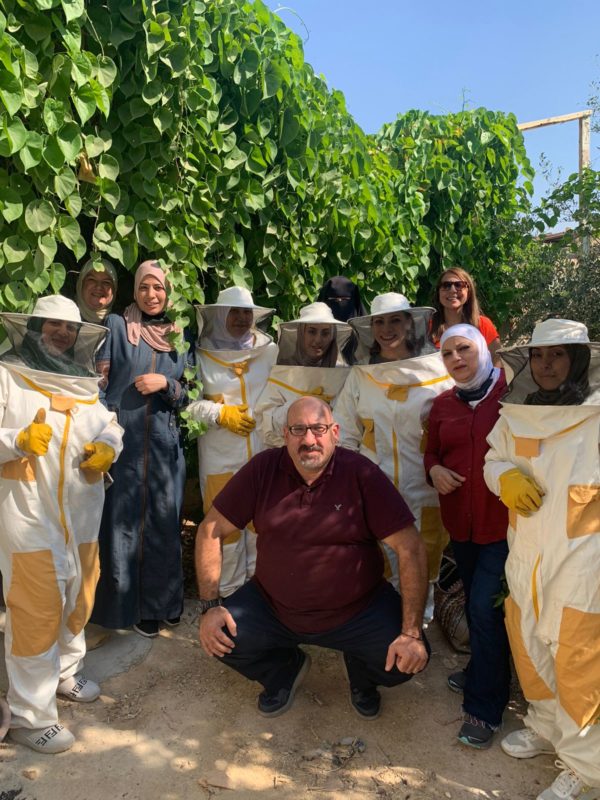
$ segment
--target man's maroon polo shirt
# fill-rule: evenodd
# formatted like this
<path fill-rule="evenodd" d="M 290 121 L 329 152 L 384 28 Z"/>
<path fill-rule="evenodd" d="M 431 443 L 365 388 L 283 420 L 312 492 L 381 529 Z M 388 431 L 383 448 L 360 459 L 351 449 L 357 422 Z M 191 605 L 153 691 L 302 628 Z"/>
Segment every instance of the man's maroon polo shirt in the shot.
<path fill-rule="evenodd" d="M 252 520 L 258 535 L 256 573 L 254 578 L 282 623 L 298 633 L 318 633 L 334 628 L 346 622 L 366 607 L 383 579 L 383 561 L 378 541 L 412 524 L 414 519 L 404 501 L 391 482 L 377 466 L 360 454 L 338 447 L 322 475 L 309 487 L 297 471 L 285 447 L 261 452 L 238 471 L 214 500 L 215 508 L 241 530 Z"/>

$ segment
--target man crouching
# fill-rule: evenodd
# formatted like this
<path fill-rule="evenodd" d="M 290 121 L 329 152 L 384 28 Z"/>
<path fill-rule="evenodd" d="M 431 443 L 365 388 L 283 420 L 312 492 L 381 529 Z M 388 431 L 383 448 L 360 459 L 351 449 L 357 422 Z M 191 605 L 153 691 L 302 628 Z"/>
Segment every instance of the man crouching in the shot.
<path fill-rule="evenodd" d="M 205 652 L 265 687 L 258 697 L 258 712 L 267 717 L 279 716 L 291 707 L 295 692 L 310 669 L 310 657 L 298 645 L 317 645 L 341 651 L 350 687 L 350 701 L 355 711 L 366 720 L 379 716 L 381 700 L 377 687 L 401 684 L 425 668 L 431 651 L 421 628 L 427 585 L 426 554 L 410 511 L 391 482 L 376 465 L 362 455 L 337 446 L 339 431 L 328 404 L 314 397 L 304 397 L 291 404 L 284 433 L 286 446 L 261 452 L 240 469 L 218 495 L 198 530 L 196 556 L 201 612 L 199 638 Z M 221 562 L 221 542 L 235 531 L 244 529 L 251 520 L 258 534 L 255 577 L 227 598 L 218 597 Z M 398 556 L 402 598 L 383 577 L 384 562 L 379 544 L 383 540 Z"/>

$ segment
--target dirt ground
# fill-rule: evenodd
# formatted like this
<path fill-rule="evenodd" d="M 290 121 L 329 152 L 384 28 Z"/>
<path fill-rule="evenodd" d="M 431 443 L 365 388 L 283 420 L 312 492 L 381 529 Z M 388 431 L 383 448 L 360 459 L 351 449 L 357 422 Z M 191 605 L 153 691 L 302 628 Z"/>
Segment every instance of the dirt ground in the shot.
<path fill-rule="evenodd" d="M 426 671 L 402 687 L 382 690 L 384 708 L 378 721 L 366 722 L 352 712 L 337 653 L 309 647 L 314 663 L 289 712 L 274 720 L 265 719 L 256 712 L 257 687 L 203 654 L 198 642 L 195 603 L 189 601 L 180 627 L 162 632 L 142 662 L 103 683 L 101 699 L 89 705 L 59 701 L 61 719 L 78 738 L 73 750 L 56 756 L 40 755 L 9 742 L 0 743 L 0 800 L 202 800 L 206 798 L 262 798 L 282 800 L 352 800 L 359 797 L 397 800 L 472 800 L 477 797 L 504 800 L 533 800 L 557 775 L 550 756 L 522 762 L 505 756 L 496 741 L 489 751 L 476 751 L 459 744 L 455 738 L 460 722 L 460 698 L 446 688 L 446 676 L 466 661 L 452 652 L 434 623 L 429 629 L 434 654 Z M 524 705 L 517 697 L 505 715 L 505 732 L 519 727 Z"/>

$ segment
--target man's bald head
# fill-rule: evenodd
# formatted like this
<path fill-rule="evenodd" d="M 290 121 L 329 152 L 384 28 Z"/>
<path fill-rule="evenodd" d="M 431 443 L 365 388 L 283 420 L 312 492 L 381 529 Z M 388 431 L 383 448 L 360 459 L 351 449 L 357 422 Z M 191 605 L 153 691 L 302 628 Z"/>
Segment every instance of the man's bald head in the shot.
<path fill-rule="evenodd" d="M 329 404 L 317 397 L 311 396 L 304 396 L 293 402 L 288 409 L 287 420 L 287 426 L 297 424 L 296 417 L 303 416 L 307 413 L 314 417 L 314 422 L 322 422 L 329 423 L 333 422 L 333 418 Z"/>

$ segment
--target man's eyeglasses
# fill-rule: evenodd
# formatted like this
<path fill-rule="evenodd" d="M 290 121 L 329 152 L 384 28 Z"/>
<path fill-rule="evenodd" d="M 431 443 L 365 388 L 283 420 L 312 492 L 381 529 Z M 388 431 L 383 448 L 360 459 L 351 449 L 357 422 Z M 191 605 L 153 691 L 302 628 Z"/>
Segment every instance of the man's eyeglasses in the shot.
<path fill-rule="evenodd" d="M 299 424 L 293 425 L 288 427 L 288 431 L 294 436 L 299 437 L 304 437 L 309 429 L 315 436 L 323 436 L 335 423 L 326 424 L 322 423 L 310 424 L 312 425 Z"/>
<path fill-rule="evenodd" d="M 468 284 L 464 281 L 458 280 L 452 281 L 446 280 L 448 281 L 441 281 L 440 288 L 446 291 L 454 290 L 459 291 L 468 287 Z"/>

